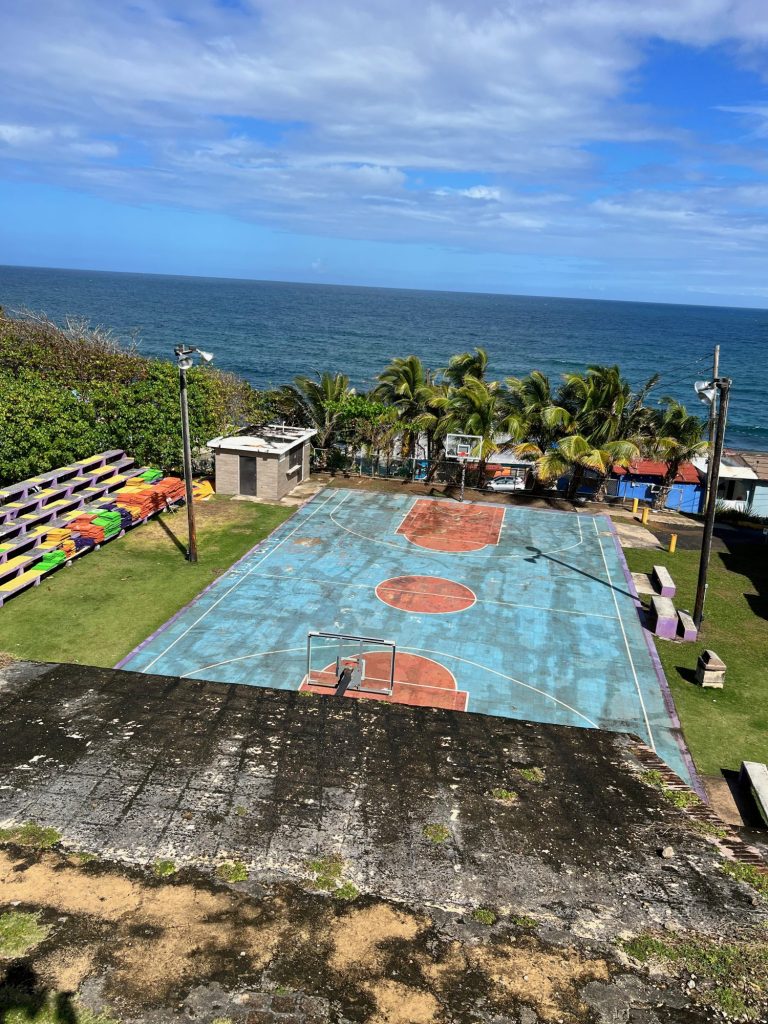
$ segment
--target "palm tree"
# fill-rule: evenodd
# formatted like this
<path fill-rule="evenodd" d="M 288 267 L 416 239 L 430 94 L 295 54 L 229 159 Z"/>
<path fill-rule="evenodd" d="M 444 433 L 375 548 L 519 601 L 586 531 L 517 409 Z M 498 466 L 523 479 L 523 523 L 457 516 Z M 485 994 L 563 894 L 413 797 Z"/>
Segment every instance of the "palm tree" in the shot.
<path fill-rule="evenodd" d="M 476 453 L 479 457 L 478 472 L 480 481 L 484 480 L 485 464 L 490 454 L 498 450 L 496 437 L 503 408 L 501 386 L 497 381 L 486 382 L 472 375 L 467 375 L 461 387 L 447 387 L 443 392 L 432 397 L 431 404 L 441 415 L 438 432 L 442 438 L 449 433 L 461 433 L 480 436 L 482 440 Z"/>
<path fill-rule="evenodd" d="M 378 377 L 379 382 L 373 390 L 372 396 L 396 409 L 403 429 L 402 438 L 402 458 L 411 458 L 415 456 L 416 443 L 419 431 L 423 429 L 419 424 L 420 417 L 427 411 L 427 402 L 431 380 L 431 371 L 425 369 L 420 359 L 414 355 L 403 358 L 394 358 Z"/>
<path fill-rule="evenodd" d="M 653 498 L 653 508 L 664 508 L 673 485 L 682 465 L 703 454 L 708 450 L 710 444 L 702 438 L 707 425 L 701 418 L 688 412 L 685 406 L 671 398 L 664 398 L 665 408 L 656 415 L 656 434 L 650 449 L 650 453 L 666 463 L 666 471 L 658 491 Z"/>
<path fill-rule="evenodd" d="M 317 432 L 315 442 L 318 448 L 329 449 L 333 444 L 344 399 L 356 391 L 349 387 L 349 376 L 342 374 L 332 374 L 327 371 L 317 375 L 317 381 L 305 376 L 296 376 L 293 384 L 282 387 L 279 392 L 282 400 L 298 419 L 306 425 L 314 427 Z"/>
<path fill-rule="evenodd" d="M 488 362 L 487 352 L 482 348 L 478 347 L 472 352 L 466 352 L 455 355 L 450 358 L 448 366 L 443 372 L 446 382 L 451 386 L 457 388 L 461 387 L 468 376 L 483 382 Z"/>
<path fill-rule="evenodd" d="M 576 495 L 588 470 L 597 478 L 597 496 L 603 497 L 607 478 L 614 466 L 626 466 L 640 455 L 640 444 L 648 432 L 649 415 L 643 404 L 643 399 L 657 380 L 652 377 L 636 396 L 617 367 L 590 366 L 584 374 L 568 373 L 555 396 L 547 377 L 537 371 L 525 379 L 509 379 L 510 411 L 504 424 L 512 435 L 525 436 L 526 440 L 513 446 L 517 455 L 535 459 L 538 479 L 546 482 L 570 472 L 568 497 Z"/>
<path fill-rule="evenodd" d="M 526 444 L 533 445 L 541 454 L 569 431 L 573 417 L 571 412 L 560 403 L 560 396 L 553 393 L 549 377 L 536 369 L 524 378 L 507 378 L 506 409 L 500 428 L 509 435 L 510 440 L 504 447 L 510 447 L 523 458 L 526 453 L 516 450 Z"/>

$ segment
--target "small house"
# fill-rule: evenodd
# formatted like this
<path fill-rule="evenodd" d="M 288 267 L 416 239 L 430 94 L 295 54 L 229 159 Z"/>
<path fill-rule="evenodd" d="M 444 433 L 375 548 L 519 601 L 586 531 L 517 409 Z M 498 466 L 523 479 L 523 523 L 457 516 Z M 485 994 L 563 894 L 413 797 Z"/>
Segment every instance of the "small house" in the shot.
<path fill-rule="evenodd" d="M 718 500 L 728 507 L 740 510 L 750 509 L 755 515 L 768 516 L 768 452 L 756 451 L 739 451 L 725 448 L 721 462 L 718 489 Z M 698 464 L 703 475 L 707 476 L 708 464 L 706 459 L 702 459 Z"/>
<path fill-rule="evenodd" d="M 316 430 L 272 424 L 266 426 L 245 428 L 235 435 L 214 438 L 206 445 L 214 452 L 216 491 L 220 494 L 250 497 L 268 501 L 278 501 L 309 476 L 310 468 L 311 440 L 316 435 Z"/>
<path fill-rule="evenodd" d="M 648 459 L 639 459 L 632 462 L 628 468 L 616 467 L 613 471 L 608 493 L 626 499 L 638 499 L 642 502 L 651 503 L 658 492 L 668 468 L 665 462 Z M 683 463 L 676 476 L 666 501 L 665 508 L 675 511 L 687 513 L 698 513 L 702 510 L 704 487 L 698 469 L 691 463 Z"/>
<path fill-rule="evenodd" d="M 746 464 L 755 474 L 755 478 L 750 499 L 747 503 L 751 505 L 751 509 L 754 514 L 762 516 L 768 516 L 768 451 L 740 451 L 741 457 Z"/>

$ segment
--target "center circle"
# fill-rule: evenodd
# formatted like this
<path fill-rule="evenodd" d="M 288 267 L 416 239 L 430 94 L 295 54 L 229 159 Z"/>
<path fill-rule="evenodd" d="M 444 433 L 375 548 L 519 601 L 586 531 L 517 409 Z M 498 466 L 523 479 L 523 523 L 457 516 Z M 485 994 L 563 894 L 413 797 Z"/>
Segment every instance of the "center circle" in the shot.
<path fill-rule="evenodd" d="M 476 595 L 470 588 L 451 580 L 439 577 L 418 575 L 389 578 L 376 586 L 376 595 L 381 601 L 394 608 L 412 613 L 445 614 L 466 610 L 476 603 Z"/>

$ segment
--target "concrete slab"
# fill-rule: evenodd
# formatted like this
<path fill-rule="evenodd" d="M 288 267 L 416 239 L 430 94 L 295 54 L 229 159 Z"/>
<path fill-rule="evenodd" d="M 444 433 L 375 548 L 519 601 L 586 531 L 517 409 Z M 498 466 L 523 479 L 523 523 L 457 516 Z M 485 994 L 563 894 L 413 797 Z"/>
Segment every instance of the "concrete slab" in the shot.
<path fill-rule="evenodd" d="M 650 531 L 635 521 L 627 521 L 623 519 L 614 519 L 614 524 L 622 547 L 657 549 L 662 549 L 661 543 Z"/>

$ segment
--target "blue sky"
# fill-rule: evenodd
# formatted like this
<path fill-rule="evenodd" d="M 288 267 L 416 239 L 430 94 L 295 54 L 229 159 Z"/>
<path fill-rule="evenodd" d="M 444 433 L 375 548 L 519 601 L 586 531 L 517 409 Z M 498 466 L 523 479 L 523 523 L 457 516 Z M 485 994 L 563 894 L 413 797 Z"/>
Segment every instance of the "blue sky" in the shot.
<path fill-rule="evenodd" d="M 134 0 L 31 0 L 6 7 L 0 49 L 6 85 L 0 97 L 0 263 L 463 290 L 768 306 L 768 2 L 757 0 L 439 0 L 423 4 L 393 0 Z"/>

